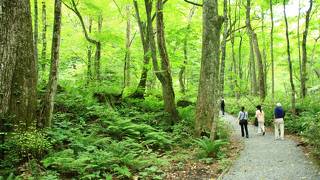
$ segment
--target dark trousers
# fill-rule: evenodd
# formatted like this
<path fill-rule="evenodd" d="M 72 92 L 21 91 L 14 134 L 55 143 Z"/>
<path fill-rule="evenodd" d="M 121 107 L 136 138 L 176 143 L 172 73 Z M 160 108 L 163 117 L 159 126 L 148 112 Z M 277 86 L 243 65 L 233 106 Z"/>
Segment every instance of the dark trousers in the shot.
<path fill-rule="evenodd" d="M 223 106 L 221 106 L 222 115 L 226 114 L 225 113 L 225 107 Z"/>
<path fill-rule="evenodd" d="M 243 138 L 245 134 L 246 134 L 246 137 L 248 137 L 248 127 L 247 129 L 248 121 L 246 120 L 240 120 L 239 125 L 240 123 L 242 136 Z M 244 135 L 244 130 L 245 132 L 245 133 Z"/>

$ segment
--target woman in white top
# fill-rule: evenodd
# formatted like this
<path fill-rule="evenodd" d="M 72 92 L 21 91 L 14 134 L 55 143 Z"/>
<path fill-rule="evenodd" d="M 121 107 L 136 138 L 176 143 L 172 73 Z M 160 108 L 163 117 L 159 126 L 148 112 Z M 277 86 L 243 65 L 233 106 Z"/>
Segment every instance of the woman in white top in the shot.
<path fill-rule="evenodd" d="M 258 121 L 258 133 L 261 133 L 262 130 L 262 134 L 265 135 L 265 128 L 264 123 L 265 119 L 264 115 L 265 117 L 264 111 L 262 109 L 261 105 L 257 105 L 259 106 L 256 106 L 256 117 Z"/>

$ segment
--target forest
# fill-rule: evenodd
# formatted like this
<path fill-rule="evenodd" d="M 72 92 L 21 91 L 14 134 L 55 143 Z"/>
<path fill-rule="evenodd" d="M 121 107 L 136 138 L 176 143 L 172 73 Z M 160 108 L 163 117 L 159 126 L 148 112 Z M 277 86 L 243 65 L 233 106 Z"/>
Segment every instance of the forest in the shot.
<path fill-rule="evenodd" d="M 221 99 L 225 99 L 226 113 L 236 116 L 243 105 L 248 112 L 250 122 L 254 122 L 256 105 L 261 104 L 265 113 L 265 125 L 272 130 L 275 104 L 280 102 L 285 110 L 285 133 L 300 139 L 303 146 L 307 147 L 315 160 L 320 162 L 320 42 L 320 1 L 316 0 L 0 0 L 0 179 L 204 179 L 217 178 L 230 167 L 243 147 L 243 143 L 233 137 L 231 128 L 219 113 Z"/>

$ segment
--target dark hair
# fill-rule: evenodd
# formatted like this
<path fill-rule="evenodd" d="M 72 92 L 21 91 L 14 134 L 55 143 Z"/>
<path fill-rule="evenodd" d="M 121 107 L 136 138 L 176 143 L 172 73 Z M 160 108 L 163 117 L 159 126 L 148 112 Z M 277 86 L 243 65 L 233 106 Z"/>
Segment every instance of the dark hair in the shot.
<path fill-rule="evenodd" d="M 261 105 L 257 105 L 256 107 L 259 111 L 260 109 L 260 112 L 262 112 L 262 108 Z"/>
<path fill-rule="evenodd" d="M 243 112 L 244 112 L 245 107 L 243 105 L 241 108 L 242 113 Z"/>

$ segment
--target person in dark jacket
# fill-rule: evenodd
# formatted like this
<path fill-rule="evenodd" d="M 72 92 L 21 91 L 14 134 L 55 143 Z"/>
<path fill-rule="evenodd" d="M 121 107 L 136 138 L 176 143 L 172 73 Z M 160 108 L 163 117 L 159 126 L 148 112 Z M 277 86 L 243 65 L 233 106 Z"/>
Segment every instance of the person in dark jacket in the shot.
<path fill-rule="evenodd" d="M 280 103 L 278 103 L 277 102 L 276 107 L 274 111 L 274 124 L 275 134 L 275 138 L 276 140 L 280 138 L 282 141 L 284 138 L 284 119 L 283 119 L 285 115 L 284 111 Z M 280 133 L 279 131 L 280 129 Z"/>
<path fill-rule="evenodd" d="M 248 113 L 246 112 L 244 107 L 241 107 L 241 111 L 240 111 L 238 116 L 239 124 L 241 127 L 242 138 L 243 137 L 244 137 L 245 134 L 246 136 L 246 138 L 249 138 L 247 124 L 248 126 Z M 245 130 L 245 133 L 244 132 Z"/>
<path fill-rule="evenodd" d="M 223 116 L 225 113 L 225 102 L 223 96 L 220 103 L 220 105 L 222 113 Z"/>

